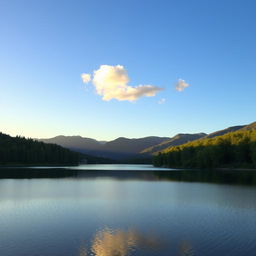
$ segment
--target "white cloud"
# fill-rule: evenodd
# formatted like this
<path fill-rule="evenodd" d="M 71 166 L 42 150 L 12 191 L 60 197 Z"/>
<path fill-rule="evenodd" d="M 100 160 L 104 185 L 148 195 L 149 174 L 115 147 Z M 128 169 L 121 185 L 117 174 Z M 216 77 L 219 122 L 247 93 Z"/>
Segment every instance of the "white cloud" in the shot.
<path fill-rule="evenodd" d="M 186 80 L 181 79 L 180 78 L 176 84 L 175 89 L 180 92 L 184 90 L 185 88 L 191 86 L 189 84 L 184 81 Z"/>
<path fill-rule="evenodd" d="M 159 104 L 163 104 L 167 101 L 165 100 L 167 99 L 163 98 L 159 100 L 158 103 Z"/>
<path fill-rule="evenodd" d="M 89 83 L 91 80 L 91 75 L 89 74 L 83 73 L 82 72 L 81 77 L 84 83 Z"/>
<path fill-rule="evenodd" d="M 112 99 L 116 99 L 120 101 L 128 100 L 129 101 L 134 101 L 140 98 L 145 96 L 149 97 L 154 96 L 160 91 L 164 89 L 153 85 L 144 85 L 132 86 L 128 85 L 129 79 L 126 69 L 120 65 L 115 66 L 105 65 L 101 65 L 99 69 L 94 71 L 93 78 L 92 82 L 95 87 L 98 94 L 101 95 L 103 100 L 108 101 Z"/>

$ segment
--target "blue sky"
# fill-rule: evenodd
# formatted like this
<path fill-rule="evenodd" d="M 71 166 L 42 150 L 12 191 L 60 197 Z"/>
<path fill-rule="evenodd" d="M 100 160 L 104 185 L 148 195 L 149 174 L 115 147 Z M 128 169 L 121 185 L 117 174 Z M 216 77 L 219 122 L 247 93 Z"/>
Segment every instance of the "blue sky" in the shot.
<path fill-rule="evenodd" d="M 217 0 L 137 1 L 133 0 L 121 1 L 74 1 L 27 1 L 1 0 L 0 5 L 0 29 L 1 33 L 0 48 L 0 113 L 1 131 L 13 135 L 44 138 L 59 135 L 79 135 L 104 140 L 109 140 L 121 136 L 133 138 L 152 135 L 163 136 L 172 136 L 178 133 L 212 132 L 233 125 L 249 123 L 255 121 L 256 103 L 256 51 L 255 16 L 256 2 L 245 0 Z M 85 85 L 80 77 L 82 73 L 92 74 L 102 65 L 115 66 L 120 65 L 126 70 L 129 80 L 129 86 L 150 85 L 164 88 L 151 97 L 143 96 L 134 101 L 112 99 L 104 101 L 102 95 L 97 94 L 93 81 Z M 190 86 L 180 92 L 174 89 L 178 79 L 184 79 Z M 164 104 L 159 104 L 160 99 L 165 99 Z"/>

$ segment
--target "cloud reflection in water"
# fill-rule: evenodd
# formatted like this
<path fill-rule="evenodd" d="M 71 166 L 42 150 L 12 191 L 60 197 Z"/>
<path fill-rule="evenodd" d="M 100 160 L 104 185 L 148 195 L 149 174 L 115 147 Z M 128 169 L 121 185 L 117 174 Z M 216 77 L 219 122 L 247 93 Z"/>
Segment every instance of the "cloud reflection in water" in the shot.
<path fill-rule="evenodd" d="M 130 253 L 136 249 L 150 249 L 150 250 L 163 248 L 164 244 L 159 238 L 152 234 L 148 234 L 146 235 L 137 231 L 133 229 L 126 231 L 119 229 L 114 230 L 112 229 L 106 228 L 97 232 L 94 237 L 91 244 L 90 253 L 83 247 L 80 251 L 80 256 L 94 255 L 95 256 L 127 256 L 131 255 Z"/>

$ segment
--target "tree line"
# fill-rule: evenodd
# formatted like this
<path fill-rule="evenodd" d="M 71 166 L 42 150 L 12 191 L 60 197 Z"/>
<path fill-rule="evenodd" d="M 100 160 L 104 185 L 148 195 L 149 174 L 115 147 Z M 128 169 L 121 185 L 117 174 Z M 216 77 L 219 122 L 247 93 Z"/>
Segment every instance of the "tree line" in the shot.
<path fill-rule="evenodd" d="M 224 135 L 211 138 L 201 139 L 178 146 L 171 147 L 159 153 L 153 159 L 154 166 L 163 166 L 177 168 L 218 168 L 233 167 L 256 168 L 256 130 L 245 130 L 241 131 L 231 132 Z"/>
<path fill-rule="evenodd" d="M 31 139 L 26 138 L 18 136 L 14 137 L 1 133 L 0 134 L 0 165 L 38 164 L 50 164 L 55 165 L 78 164 L 81 156 L 79 153 L 70 150 L 62 147 L 55 144 L 48 144 Z"/>

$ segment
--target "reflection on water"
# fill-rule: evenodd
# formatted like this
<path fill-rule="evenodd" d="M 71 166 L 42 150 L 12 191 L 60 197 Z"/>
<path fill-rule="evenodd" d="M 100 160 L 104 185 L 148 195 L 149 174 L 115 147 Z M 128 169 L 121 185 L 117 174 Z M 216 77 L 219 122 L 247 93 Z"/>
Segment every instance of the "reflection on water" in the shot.
<path fill-rule="evenodd" d="M 0 179 L 11 178 L 9 179 L 40 178 L 82 178 L 86 179 L 107 178 L 122 180 L 132 180 L 155 181 L 175 181 L 198 182 L 202 182 L 222 184 L 240 184 L 256 186 L 256 171 L 240 170 L 204 170 L 184 170 L 166 169 L 162 168 L 158 169 L 148 165 L 118 165 L 102 165 L 102 169 L 100 169 L 100 165 L 83 165 L 76 167 L 58 167 L 60 168 L 52 167 L 20 168 L 0 168 Z"/>
<path fill-rule="evenodd" d="M 186 240 L 182 241 L 181 242 L 181 243 L 179 247 L 179 255 L 182 256 L 192 256 L 196 255 L 192 246 L 191 242 L 190 242 Z"/>
<path fill-rule="evenodd" d="M 55 169 L 61 168 L 62 169 L 67 169 L 80 170 L 78 171 L 85 170 L 94 170 L 94 171 L 98 170 L 111 171 L 115 170 L 122 171 L 158 171 L 175 170 L 171 168 L 154 167 L 153 165 L 143 164 L 82 164 L 77 166 L 55 167 Z M 31 167 L 31 169 L 49 169 L 53 168 L 49 166 L 46 166 L 42 167 Z"/>
<path fill-rule="evenodd" d="M 99 256 L 128 256 L 133 251 L 137 248 L 142 249 L 151 250 L 158 249 L 163 246 L 163 242 L 160 241 L 160 239 L 152 234 L 145 234 L 141 233 L 134 229 L 129 229 L 131 230 L 126 231 L 119 229 L 114 230 L 109 228 L 104 228 L 103 230 L 96 232 L 96 233 L 92 241 L 92 244 L 89 253 L 86 249 L 86 247 L 82 247 L 80 251 L 80 256 L 90 255 Z"/>
<path fill-rule="evenodd" d="M 159 171 L 129 171 L 125 170 L 93 171 L 85 171 L 69 169 L 32 169 L 21 168 L 17 169 L 1 169 L 0 190 L 0 234 L 0 256 L 26 256 L 30 255 L 43 256 L 47 255 L 54 256 L 175 256 L 195 255 L 220 256 L 224 255 L 241 256 L 255 255 L 256 247 L 255 239 L 256 235 L 256 173 L 251 171 L 191 171 L 187 170 Z"/>
<path fill-rule="evenodd" d="M 88 250 L 85 246 L 81 246 L 79 256 L 128 256 L 133 254 L 140 250 L 144 256 L 146 252 L 150 252 L 154 251 L 158 253 L 162 250 L 167 252 L 170 245 L 170 241 L 166 242 L 166 239 L 162 238 L 151 233 L 147 234 L 139 232 L 139 231 L 134 229 L 130 229 L 127 231 L 120 229 L 116 229 L 104 228 L 103 230 L 97 231 Z M 187 240 L 183 240 L 178 244 L 177 255 L 180 256 L 191 256 L 195 255 L 194 250 L 191 243 Z"/>

